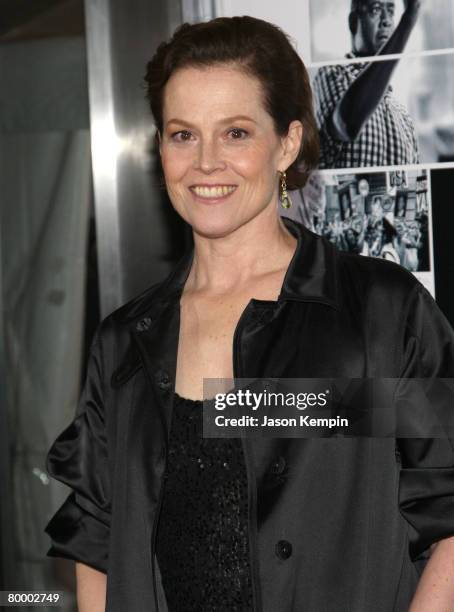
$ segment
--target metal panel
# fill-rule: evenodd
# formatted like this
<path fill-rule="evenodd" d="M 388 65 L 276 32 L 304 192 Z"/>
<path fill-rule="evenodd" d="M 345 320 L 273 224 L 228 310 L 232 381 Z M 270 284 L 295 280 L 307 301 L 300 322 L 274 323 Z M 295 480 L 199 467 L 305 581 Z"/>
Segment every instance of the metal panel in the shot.
<path fill-rule="evenodd" d="M 150 112 L 144 98 L 143 78 L 147 62 L 160 42 L 168 37 L 181 20 L 180 0 L 130 0 L 85 0 L 93 170 L 102 317 L 167 274 L 172 264 L 171 248 L 175 243 L 175 227 L 179 224 L 171 210 L 163 186 L 160 186 L 154 169 L 155 161 L 150 153 L 154 135 Z"/>
<path fill-rule="evenodd" d="M 216 16 L 216 4 L 215 0 L 182 0 L 182 6 L 183 20 L 192 23 L 209 20 Z"/>

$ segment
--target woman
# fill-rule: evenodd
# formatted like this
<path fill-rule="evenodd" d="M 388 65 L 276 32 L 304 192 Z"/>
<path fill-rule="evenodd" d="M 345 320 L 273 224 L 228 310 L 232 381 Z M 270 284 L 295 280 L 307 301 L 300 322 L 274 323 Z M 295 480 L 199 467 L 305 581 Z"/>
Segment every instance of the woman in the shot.
<path fill-rule="evenodd" d="M 48 454 L 48 471 L 75 490 L 46 528 L 54 543 L 48 554 L 77 560 L 79 610 L 103 610 L 106 591 L 109 612 L 166 610 L 365 611 L 404 610 L 444 610 L 454 605 L 454 585 L 450 568 L 454 555 L 454 455 L 448 440 L 400 440 L 399 449 L 390 438 L 210 440 L 201 438 L 200 421 L 203 378 L 315 378 L 451 376 L 454 350 L 453 334 L 431 298 L 410 273 L 387 262 L 341 253 L 323 239 L 277 214 L 279 200 L 288 207 L 286 187 L 302 187 L 319 154 L 307 72 L 284 34 L 275 26 L 250 17 L 233 17 L 179 28 L 170 42 L 160 46 L 147 71 L 148 93 L 158 132 L 160 154 L 168 193 L 177 212 L 193 227 L 194 246 L 169 277 L 111 315 L 102 324 L 94 340 L 86 384 L 76 419 L 59 437 Z M 435 548 L 417 588 L 420 572 L 431 546 Z"/>

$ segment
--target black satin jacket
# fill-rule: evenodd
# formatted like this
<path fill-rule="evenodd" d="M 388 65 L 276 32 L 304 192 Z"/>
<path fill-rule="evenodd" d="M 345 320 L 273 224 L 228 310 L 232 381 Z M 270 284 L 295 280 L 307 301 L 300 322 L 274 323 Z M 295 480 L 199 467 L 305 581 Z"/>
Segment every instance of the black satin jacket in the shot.
<path fill-rule="evenodd" d="M 369 612 L 406 611 L 417 583 L 426 551 L 433 542 L 454 534 L 454 452 L 449 439 L 403 440 L 393 438 L 253 439 L 243 441 L 248 477 L 250 556 L 255 612 Z M 73 558 L 107 573 L 107 611 L 112 612 L 155 612 L 167 609 L 154 552 L 168 437 L 171 421 L 179 327 L 179 300 L 194 254 L 188 253 L 173 274 L 106 318 L 100 326 L 93 343 L 85 388 L 74 420 L 57 439 L 48 453 L 47 472 L 74 490 L 46 527 L 53 543 L 47 555 Z M 273 377 L 454 377 L 454 334 L 427 291 L 406 270 L 389 262 L 338 252 L 329 242 L 286 218 L 285 225 L 298 239 L 298 247 L 290 264 L 277 302 L 251 299 L 238 322 L 233 341 L 234 376 L 238 378 Z"/>

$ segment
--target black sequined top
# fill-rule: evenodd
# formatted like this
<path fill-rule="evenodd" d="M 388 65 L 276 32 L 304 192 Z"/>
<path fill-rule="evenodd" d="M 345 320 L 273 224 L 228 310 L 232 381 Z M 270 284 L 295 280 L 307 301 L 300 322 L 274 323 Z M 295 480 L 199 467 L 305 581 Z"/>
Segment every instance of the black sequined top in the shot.
<path fill-rule="evenodd" d="M 183 398 L 176 394 L 169 443 L 168 462 L 158 529 L 156 553 L 160 569 L 169 612 L 211 612 L 252 610 L 252 591 L 249 561 L 247 481 L 242 445 L 240 439 L 210 439 L 202 437 L 202 402 Z"/>

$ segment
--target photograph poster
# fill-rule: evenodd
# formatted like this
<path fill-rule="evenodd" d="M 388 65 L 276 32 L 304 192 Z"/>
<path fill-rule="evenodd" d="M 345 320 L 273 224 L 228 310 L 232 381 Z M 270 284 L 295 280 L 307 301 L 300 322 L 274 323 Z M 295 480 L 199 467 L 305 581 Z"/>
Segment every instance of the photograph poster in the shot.
<path fill-rule="evenodd" d="M 434 296 L 433 258 L 430 175 L 426 169 L 420 170 L 341 174 L 323 172 L 313 173 L 304 189 L 292 192 L 293 208 L 283 213 L 301 222 L 307 227 L 330 240 L 340 250 L 367 256 L 382 258 L 401 265 L 414 274 Z"/>
<path fill-rule="evenodd" d="M 314 94 L 314 108 L 320 137 L 321 149 L 319 167 L 303 190 L 292 192 L 293 208 L 282 213 L 303 222 L 314 231 L 322 234 L 342 249 L 393 261 L 412 271 L 435 297 L 433 249 L 431 175 L 438 168 L 454 169 L 454 6 L 454 0 L 433 0 L 426 2 L 391 0 L 385 3 L 372 0 L 303 0 L 299 2 L 284 0 L 278 5 L 250 0 L 217 0 L 218 15 L 246 14 L 273 22 L 289 33 L 309 72 Z"/>

